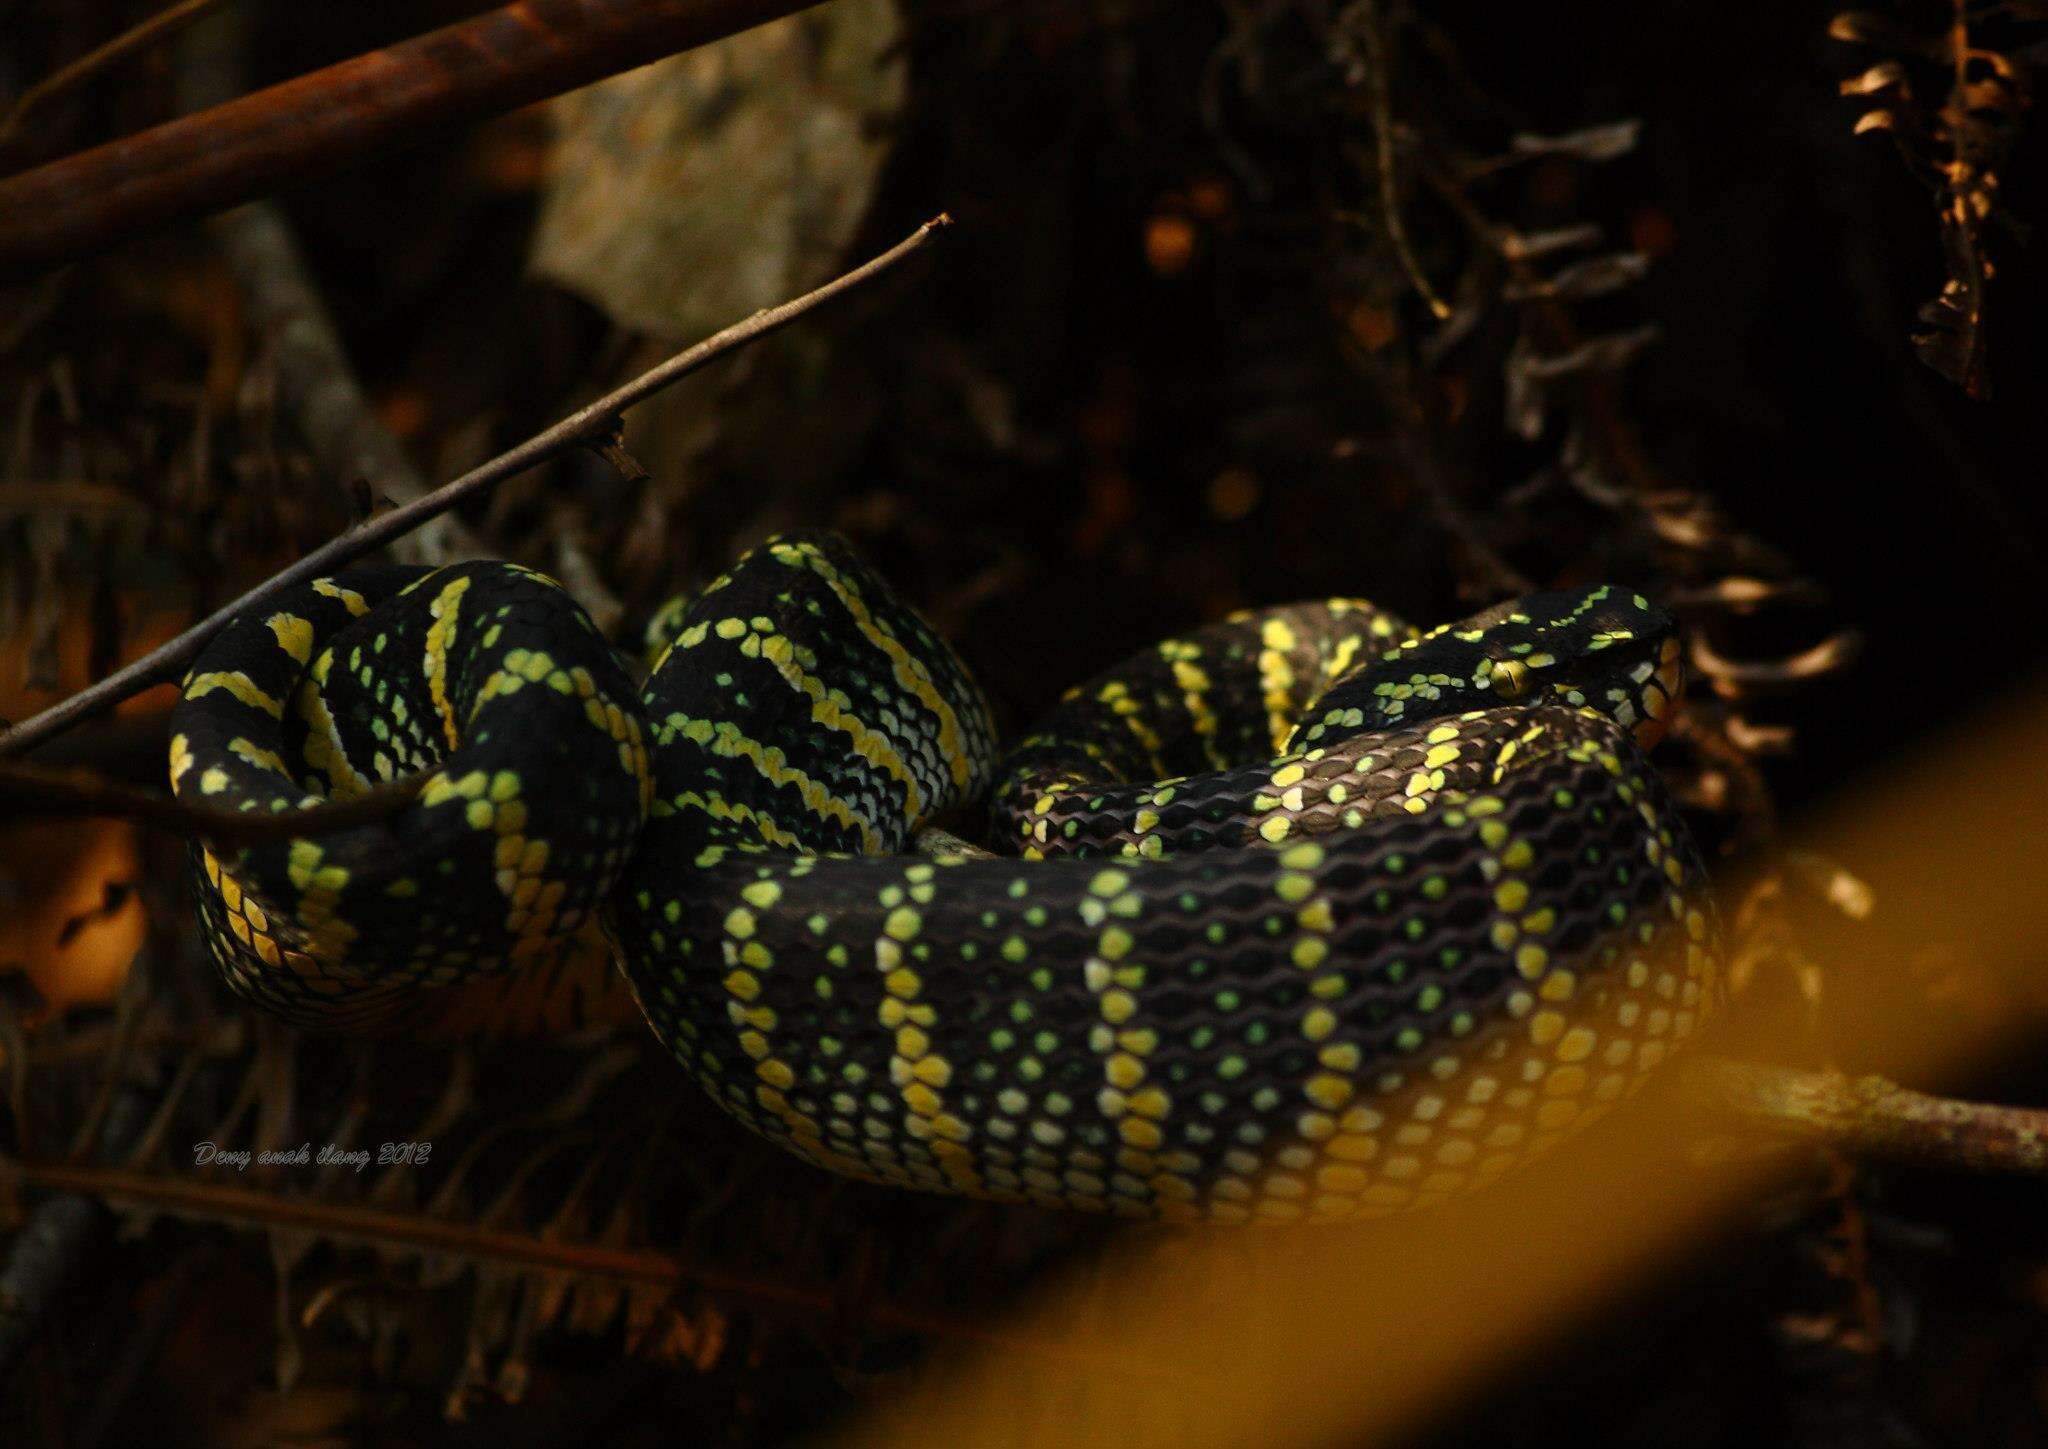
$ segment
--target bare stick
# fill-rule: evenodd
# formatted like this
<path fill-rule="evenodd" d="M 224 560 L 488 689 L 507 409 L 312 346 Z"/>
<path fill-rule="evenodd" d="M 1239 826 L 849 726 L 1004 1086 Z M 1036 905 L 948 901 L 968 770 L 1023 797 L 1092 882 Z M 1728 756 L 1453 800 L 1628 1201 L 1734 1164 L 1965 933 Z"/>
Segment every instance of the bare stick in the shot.
<path fill-rule="evenodd" d="M 220 0 L 180 0 L 25 89 L 0 124 L 0 148 L 7 146 L 31 112 L 203 16 L 218 5 Z"/>
<path fill-rule="evenodd" d="M 423 497 L 428 487 L 398 441 L 371 410 L 321 301 L 308 282 L 300 251 L 278 206 L 260 201 L 217 218 L 209 225 L 240 285 L 256 329 L 268 342 L 282 397 L 295 419 L 317 466 L 336 484 L 347 485 L 356 479 L 373 480 L 375 491 L 396 504 Z M 441 564 L 477 549 L 459 520 L 445 517 L 431 522 L 396 551 L 402 562 Z"/>
<path fill-rule="evenodd" d="M 317 467 L 337 486 L 373 479 L 377 493 L 401 505 L 423 495 L 429 487 L 397 438 L 376 418 L 280 205 L 257 200 L 214 218 L 207 226 L 237 279 L 254 330 L 263 340 L 277 377 L 281 400 L 294 418 Z M 225 102 L 243 89 L 251 18 L 244 9 L 229 9 L 193 31 L 182 48 L 178 95 L 191 110 Z M 442 517 L 393 547 L 401 562 L 438 565 L 484 552 L 457 518 Z"/>
<path fill-rule="evenodd" d="M 1913 1091 L 1874 1075 L 1853 1077 L 1837 1072 L 1803 1070 L 1719 1060 L 1695 1064 L 1693 1082 L 1706 1099 L 1750 1125 L 1773 1133 L 1820 1142 L 1852 1154 L 1915 1165 L 1975 1171 L 2048 1175 L 2048 1111 L 1970 1102 Z"/>
<path fill-rule="evenodd" d="M 669 1253 L 542 1237 L 425 1215 L 337 1204 L 215 1184 L 81 1164 L 29 1162 L 0 1167 L 24 1188 L 72 1193 L 195 1217 L 271 1229 L 285 1228 L 384 1247 L 405 1246 L 422 1253 L 663 1287 L 689 1285 L 826 1316 L 842 1310 L 830 1288 L 766 1279 L 711 1263 L 697 1263 Z M 875 1324 L 950 1341 L 969 1341 L 1054 1360 L 1077 1360 L 1082 1354 L 1054 1339 L 1005 1333 L 984 1323 L 884 1301 L 864 1315 Z M 1134 1359 L 1121 1366 L 1135 1372 L 1176 1374 L 1169 1366 Z"/>
<path fill-rule="evenodd" d="M 80 772 L 0 760 L 0 807 L 49 815 L 80 815 L 126 818 L 227 844 L 243 845 L 279 841 L 345 829 L 390 817 L 405 808 L 419 793 L 430 771 L 385 782 L 349 799 L 278 812 L 240 812 L 191 804 L 171 796 Z"/>
<path fill-rule="evenodd" d="M 1370 64 L 1376 166 L 1386 230 L 1399 260 L 1412 286 L 1438 320 L 1448 319 L 1453 311 L 1434 290 L 1412 249 L 1402 217 L 1395 164 L 1390 91 L 1391 75 L 1377 6 L 1369 4 L 1363 7 L 1364 20 L 1362 28 Z"/>
<path fill-rule="evenodd" d="M 219 609 L 198 624 L 104 680 L 0 734 L 0 758 L 19 755 L 47 739 L 145 689 L 173 679 L 220 628 L 241 612 L 260 606 L 278 594 L 350 562 L 479 493 L 573 448 L 597 444 L 608 438 L 622 412 L 726 354 L 773 333 L 811 311 L 876 278 L 921 249 L 952 220 L 942 213 L 883 254 L 805 295 L 762 311 L 665 361 L 523 443 L 412 502 L 357 525 Z"/>
<path fill-rule="evenodd" d="M 35 271 L 183 219 L 206 214 L 478 118 L 488 117 L 780 18 L 814 0 L 522 0 L 0 181 L 0 277 Z"/>

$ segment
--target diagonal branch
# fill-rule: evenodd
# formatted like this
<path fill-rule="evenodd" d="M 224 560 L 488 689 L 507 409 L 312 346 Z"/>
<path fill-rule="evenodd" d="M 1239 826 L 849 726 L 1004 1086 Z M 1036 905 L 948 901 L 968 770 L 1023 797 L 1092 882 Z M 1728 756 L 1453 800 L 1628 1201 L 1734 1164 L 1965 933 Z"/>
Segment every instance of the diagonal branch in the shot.
<path fill-rule="evenodd" d="M 32 272 L 181 220 L 205 214 L 471 120 L 498 114 L 805 9 L 813 0 L 524 0 L 0 181 L 0 276 Z"/>
<path fill-rule="evenodd" d="M 541 1236 L 482 1226 L 474 1222 L 321 1201 L 128 1170 L 79 1164 L 24 1162 L 0 1167 L 0 1172 L 25 1189 L 81 1194 L 94 1199 L 264 1229 L 289 1229 L 337 1239 L 485 1263 L 574 1274 L 664 1288 L 688 1286 L 830 1318 L 845 1309 L 830 1288 L 776 1280 L 663 1252 Z M 905 1304 L 882 1302 L 862 1311 L 872 1324 L 954 1342 L 975 1342 L 1007 1352 L 1041 1359 L 1074 1360 L 1082 1353 L 1048 1337 L 1004 1332 L 983 1323 Z M 1131 1372 L 1178 1376 L 1171 1366 L 1134 1358 L 1120 1366 Z"/>
<path fill-rule="evenodd" d="M 1785 1136 L 1818 1141 L 1857 1155 L 1922 1166 L 1975 1171 L 2048 1175 L 2048 1111 L 1970 1102 L 1913 1091 L 1881 1078 L 1713 1060 L 1696 1064 L 1692 1084 L 1706 1100 L 1755 1128 Z"/>
<path fill-rule="evenodd" d="M 221 0 L 179 0 L 23 90 L 4 118 L 0 118 L 0 150 L 12 141 L 30 114 L 198 19 L 218 5 Z"/>
<path fill-rule="evenodd" d="M 264 339 L 284 406 L 293 416 L 316 464 L 336 486 L 347 487 L 357 480 L 374 481 L 375 492 L 399 504 L 427 493 L 429 487 L 400 442 L 373 412 L 281 206 L 261 199 L 215 217 L 206 227 L 235 276 L 255 332 Z M 244 89 L 252 17 L 243 9 L 229 9 L 193 31 L 180 56 L 178 97 L 185 109 L 195 110 L 227 101 Z M 458 519 L 444 515 L 393 547 L 400 562 L 439 565 L 485 552 Z"/>
<path fill-rule="evenodd" d="M 574 448 L 605 442 L 622 412 L 726 354 L 773 333 L 811 311 L 871 281 L 920 250 L 952 220 L 943 212 L 887 251 L 805 295 L 761 311 L 674 356 L 510 450 L 413 501 L 357 525 L 219 609 L 198 624 L 104 680 L 0 734 L 0 758 L 16 756 L 142 690 L 173 680 L 219 629 L 242 611 L 255 608 L 282 592 L 346 564 L 446 512 L 467 499 Z"/>

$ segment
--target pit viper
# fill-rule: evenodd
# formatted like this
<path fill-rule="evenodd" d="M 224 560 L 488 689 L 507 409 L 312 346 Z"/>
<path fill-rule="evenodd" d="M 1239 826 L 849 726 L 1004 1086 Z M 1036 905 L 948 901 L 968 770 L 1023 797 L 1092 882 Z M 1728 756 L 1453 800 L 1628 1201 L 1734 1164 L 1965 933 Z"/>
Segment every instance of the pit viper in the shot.
<path fill-rule="evenodd" d="M 374 824 L 235 849 L 194 846 L 194 882 L 210 951 L 233 991 L 300 1024 L 367 1026 L 455 983 L 543 967 L 602 929 L 648 1023 L 705 1091 L 740 1122 L 821 1168 L 913 1188 L 1178 1220 L 1230 1222 L 1344 1218 L 1426 1204 L 1496 1177 L 1605 1109 L 1698 1027 L 1718 999 L 1715 924 L 1703 865 L 1644 751 L 1661 731 L 1680 690 L 1673 619 L 1638 592 L 1609 585 L 1530 595 L 1424 632 L 1359 599 L 1245 612 L 1143 650 L 1074 690 L 1000 761 L 986 703 L 957 655 L 840 539 L 796 535 L 769 541 L 651 622 L 645 681 L 555 582 L 505 562 L 358 570 L 293 589 L 230 623 L 194 663 L 172 721 L 170 780 L 180 799 L 247 811 L 283 811 L 356 796 L 382 780 L 424 778 L 409 807 Z M 912 853 L 922 825 L 982 818 L 996 856 Z"/>

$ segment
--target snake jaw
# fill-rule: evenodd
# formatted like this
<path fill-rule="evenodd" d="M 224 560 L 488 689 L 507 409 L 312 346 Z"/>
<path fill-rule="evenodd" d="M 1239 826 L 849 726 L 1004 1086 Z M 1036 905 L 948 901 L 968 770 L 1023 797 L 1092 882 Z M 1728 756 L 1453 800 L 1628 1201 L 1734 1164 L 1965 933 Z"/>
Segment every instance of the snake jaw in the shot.
<path fill-rule="evenodd" d="M 1633 732 L 1639 747 L 1647 752 L 1662 740 L 1682 696 L 1683 676 L 1680 645 L 1676 637 L 1663 640 L 1655 672 L 1644 684 L 1639 697 L 1640 713 Z"/>

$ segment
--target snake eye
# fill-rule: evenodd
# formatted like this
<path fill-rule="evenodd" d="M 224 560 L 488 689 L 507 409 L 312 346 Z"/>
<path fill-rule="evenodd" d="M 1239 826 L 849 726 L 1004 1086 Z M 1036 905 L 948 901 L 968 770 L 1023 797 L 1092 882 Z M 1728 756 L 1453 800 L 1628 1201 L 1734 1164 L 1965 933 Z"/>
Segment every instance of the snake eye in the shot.
<path fill-rule="evenodd" d="M 1496 660 L 1491 673 L 1492 688 L 1503 699 L 1512 700 L 1520 698 L 1528 689 L 1528 668 L 1517 660 Z"/>

